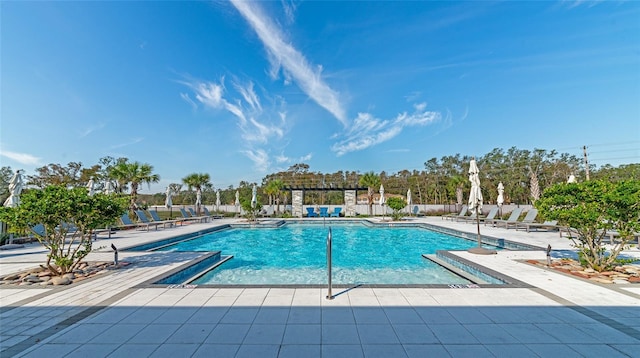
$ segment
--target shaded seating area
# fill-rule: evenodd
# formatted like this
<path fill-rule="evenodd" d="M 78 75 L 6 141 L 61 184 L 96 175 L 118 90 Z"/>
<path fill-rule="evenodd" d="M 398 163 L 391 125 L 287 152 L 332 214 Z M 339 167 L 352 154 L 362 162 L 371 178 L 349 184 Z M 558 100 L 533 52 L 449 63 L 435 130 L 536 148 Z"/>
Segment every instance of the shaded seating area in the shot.
<path fill-rule="evenodd" d="M 339 217 L 342 209 L 341 207 L 336 207 L 330 215 L 332 217 Z"/>
<path fill-rule="evenodd" d="M 461 218 L 467 216 L 468 212 L 468 205 L 463 205 L 460 212 L 457 214 L 453 213 L 445 215 L 444 214 L 441 218 L 444 220 L 453 220 L 459 218 Z"/>
<path fill-rule="evenodd" d="M 500 223 L 515 223 L 521 214 L 523 210 L 522 208 L 515 208 L 511 213 L 507 220 L 503 220 L 501 219 L 485 220 L 485 227 L 487 224 L 491 224 L 492 226 L 496 226 Z M 504 224 L 507 225 L 509 224 Z"/>

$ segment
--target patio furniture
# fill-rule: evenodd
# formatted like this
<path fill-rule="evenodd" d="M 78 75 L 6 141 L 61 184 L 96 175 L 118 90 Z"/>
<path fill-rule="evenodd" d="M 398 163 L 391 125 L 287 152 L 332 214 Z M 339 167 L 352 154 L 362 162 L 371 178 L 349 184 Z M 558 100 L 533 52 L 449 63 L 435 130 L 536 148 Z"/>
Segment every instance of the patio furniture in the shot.
<path fill-rule="evenodd" d="M 500 223 L 507 223 L 505 222 L 511 223 L 515 223 L 519 217 L 523 210 L 522 208 L 515 208 L 511 213 L 508 219 L 506 220 L 499 219 L 487 220 L 485 222 L 485 227 L 490 222 L 492 226 L 496 226 Z"/>

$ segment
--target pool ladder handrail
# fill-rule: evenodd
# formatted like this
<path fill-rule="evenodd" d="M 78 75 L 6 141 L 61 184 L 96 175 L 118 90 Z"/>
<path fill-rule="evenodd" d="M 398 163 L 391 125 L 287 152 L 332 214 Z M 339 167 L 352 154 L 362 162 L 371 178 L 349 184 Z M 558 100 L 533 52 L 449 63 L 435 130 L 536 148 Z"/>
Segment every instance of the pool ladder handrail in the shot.
<path fill-rule="evenodd" d="M 328 300 L 332 300 L 335 298 L 332 294 L 332 231 L 330 226 L 329 229 L 327 237 L 327 260 L 328 288 L 328 292 L 326 298 Z"/>

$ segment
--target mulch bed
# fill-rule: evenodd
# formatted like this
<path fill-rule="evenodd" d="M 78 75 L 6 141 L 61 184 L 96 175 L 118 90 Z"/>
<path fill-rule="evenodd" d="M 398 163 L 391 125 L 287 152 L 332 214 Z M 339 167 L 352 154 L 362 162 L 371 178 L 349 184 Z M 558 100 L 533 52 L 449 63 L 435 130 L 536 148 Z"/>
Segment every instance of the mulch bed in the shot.
<path fill-rule="evenodd" d="M 114 265 L 113 262 L 82 262 L 77 269 L 70 273 L 60 276 L 53 275 L 48 268 L 40 267 L 31 269 L 16 273 L 0 276 L 0 286 L 50 286 L 69 285 L 75 283 L 128 266 L 131 263 L 125 262 L 119 262 L 118 265 Z"/>
<path fill-rule="evenodd" d="M 606 284 L 627 284 L 631 283 L 636 284 L 640 284 L 640 265 L 634 264 L 628 264 L 617 266 L 611 271 L 598 272 L 592 269 L 581 267 L 578 261 L 571 259 L 560 259 L 558 260 L 552 260 L 550 268 L 556 271 L 571 275 L 596 282 Z M 538 260 L 527 260 L 527 263 L 547 268 L 547 262 Z"/>

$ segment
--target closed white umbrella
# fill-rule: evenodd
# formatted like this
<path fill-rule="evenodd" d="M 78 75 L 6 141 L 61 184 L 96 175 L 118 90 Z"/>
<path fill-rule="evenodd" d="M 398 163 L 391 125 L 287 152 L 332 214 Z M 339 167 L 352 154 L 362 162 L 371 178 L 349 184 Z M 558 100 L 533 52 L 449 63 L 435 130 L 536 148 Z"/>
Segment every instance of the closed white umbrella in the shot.
<path fill-rule="evenodd" d="M 498 193 L 497 202 L 497 204 L 500 209 L 500 216 L 502 216 L 502 206 L 504 202 L 504 187 L 502 183 L 503 182 L 499 182 L 497 189 Z"/>
<path fill-rule="evenodd" d="M 172 191 L 170 187 L 168 187 L 166 188 L 166 192 L 165 207 L 168 208 L 172 208 Z"/>
<path fill-rule="evenodd" d="M 221 205 L 220 196 L 220 192 L 219 188 L 216 192 L 216 211 L 219 211 L 219 206 Z"/>
<path fill-rule="evenodd" d="M 166 189 L 166 196 L 165 203 L 165 207 L 170 209 L 170 219 L 172 219 L 172 194 L 173 194 L 172 190 L 170 186 L 169 185 Z"/>
<path fill-rule="evenodd" d="M 5 201 L 3 205 L 6 207 L 15 207 L 19 206 L 20 202 L 20 198 L 19 197 L 23 188 L 22 170 L 17 170 L 13 177 L 11 179 L 9 183 L 8 190 L 9 188 L 10 195 Z M 9 238 L 9 244 L 13 244 L 13 234 L 11 234 Z"/>
<path fill-rule="evenodd" d="M 234 204 L 236 208 L 236 210 L 239 214 L 240 209 L 239 211 L 240 202 L 239 195 L 239 191 L 237 190 L 235 194 L 235 200 Z"/>
<path fill-rule="evenodd" d="M 114 190 L 113 185 L 111 181 L 107 181 L 105 185 L 104 193 L 106 194 L 110 194 L 114 192 Z"/>
<path fill-rule="evenodd" d="M 480 187 L 479 175 L 479 170 L 475 158 L 470 161 L 469 175 L 469 179 L 471 183 L 471 188 L 468 205 L 470 210 L 472 214 L 477 215 L 482 214 L 482 203 L 483 199 Z"/>
<path fill-rule="evenodd" d="M 385 215 L 384 206 L 385 202 L 386 202 L 384 194 L 385 194 L 384 188 L 382 184 L 381 185 L 379 190 L 380 196 L 379 201 L 379 205 L 381 206 L 383 217 L 383 221 L 384 219 L 384 213 Z"/>
<path fill-rule="evenodd" d="M 11 179 L 8 186 L 10 195 L 5 201 L 3 205 L 6 207 L 15 207 L 19 206 L 20 202 L 20 198 L 19 197 L 23 188 L 22 170 L 17 170 L 13 177 Z"/>
<path fill-rule="evenodd" d="M 257 189 L 255 184 L 254 184 L 252 189 L 252 193 L 251 206 L 254 210 L 257 204 Z"/>
<path fill-rule="evenodd" d="M 410 207 L 412 203 L 411 191 L 412 190 L 408 189 L 407 194 L 407 204 L 409 212 L 409 213 L 411 212 L 411 208 Z"/>
<path fill-rule="evenodd" d="M 202 195 L 200 190 L 197 190 L 196 195 L 196 200 L 195 204 L 198 208 L 202 203 Z"/>
<path fill-rule="evenodd" d="M 95 193 L 95 187 L 94 180 L 92 179 L 90 179 L 87 184 L 88 195 L 91 196 L 93 196 Z"/>

